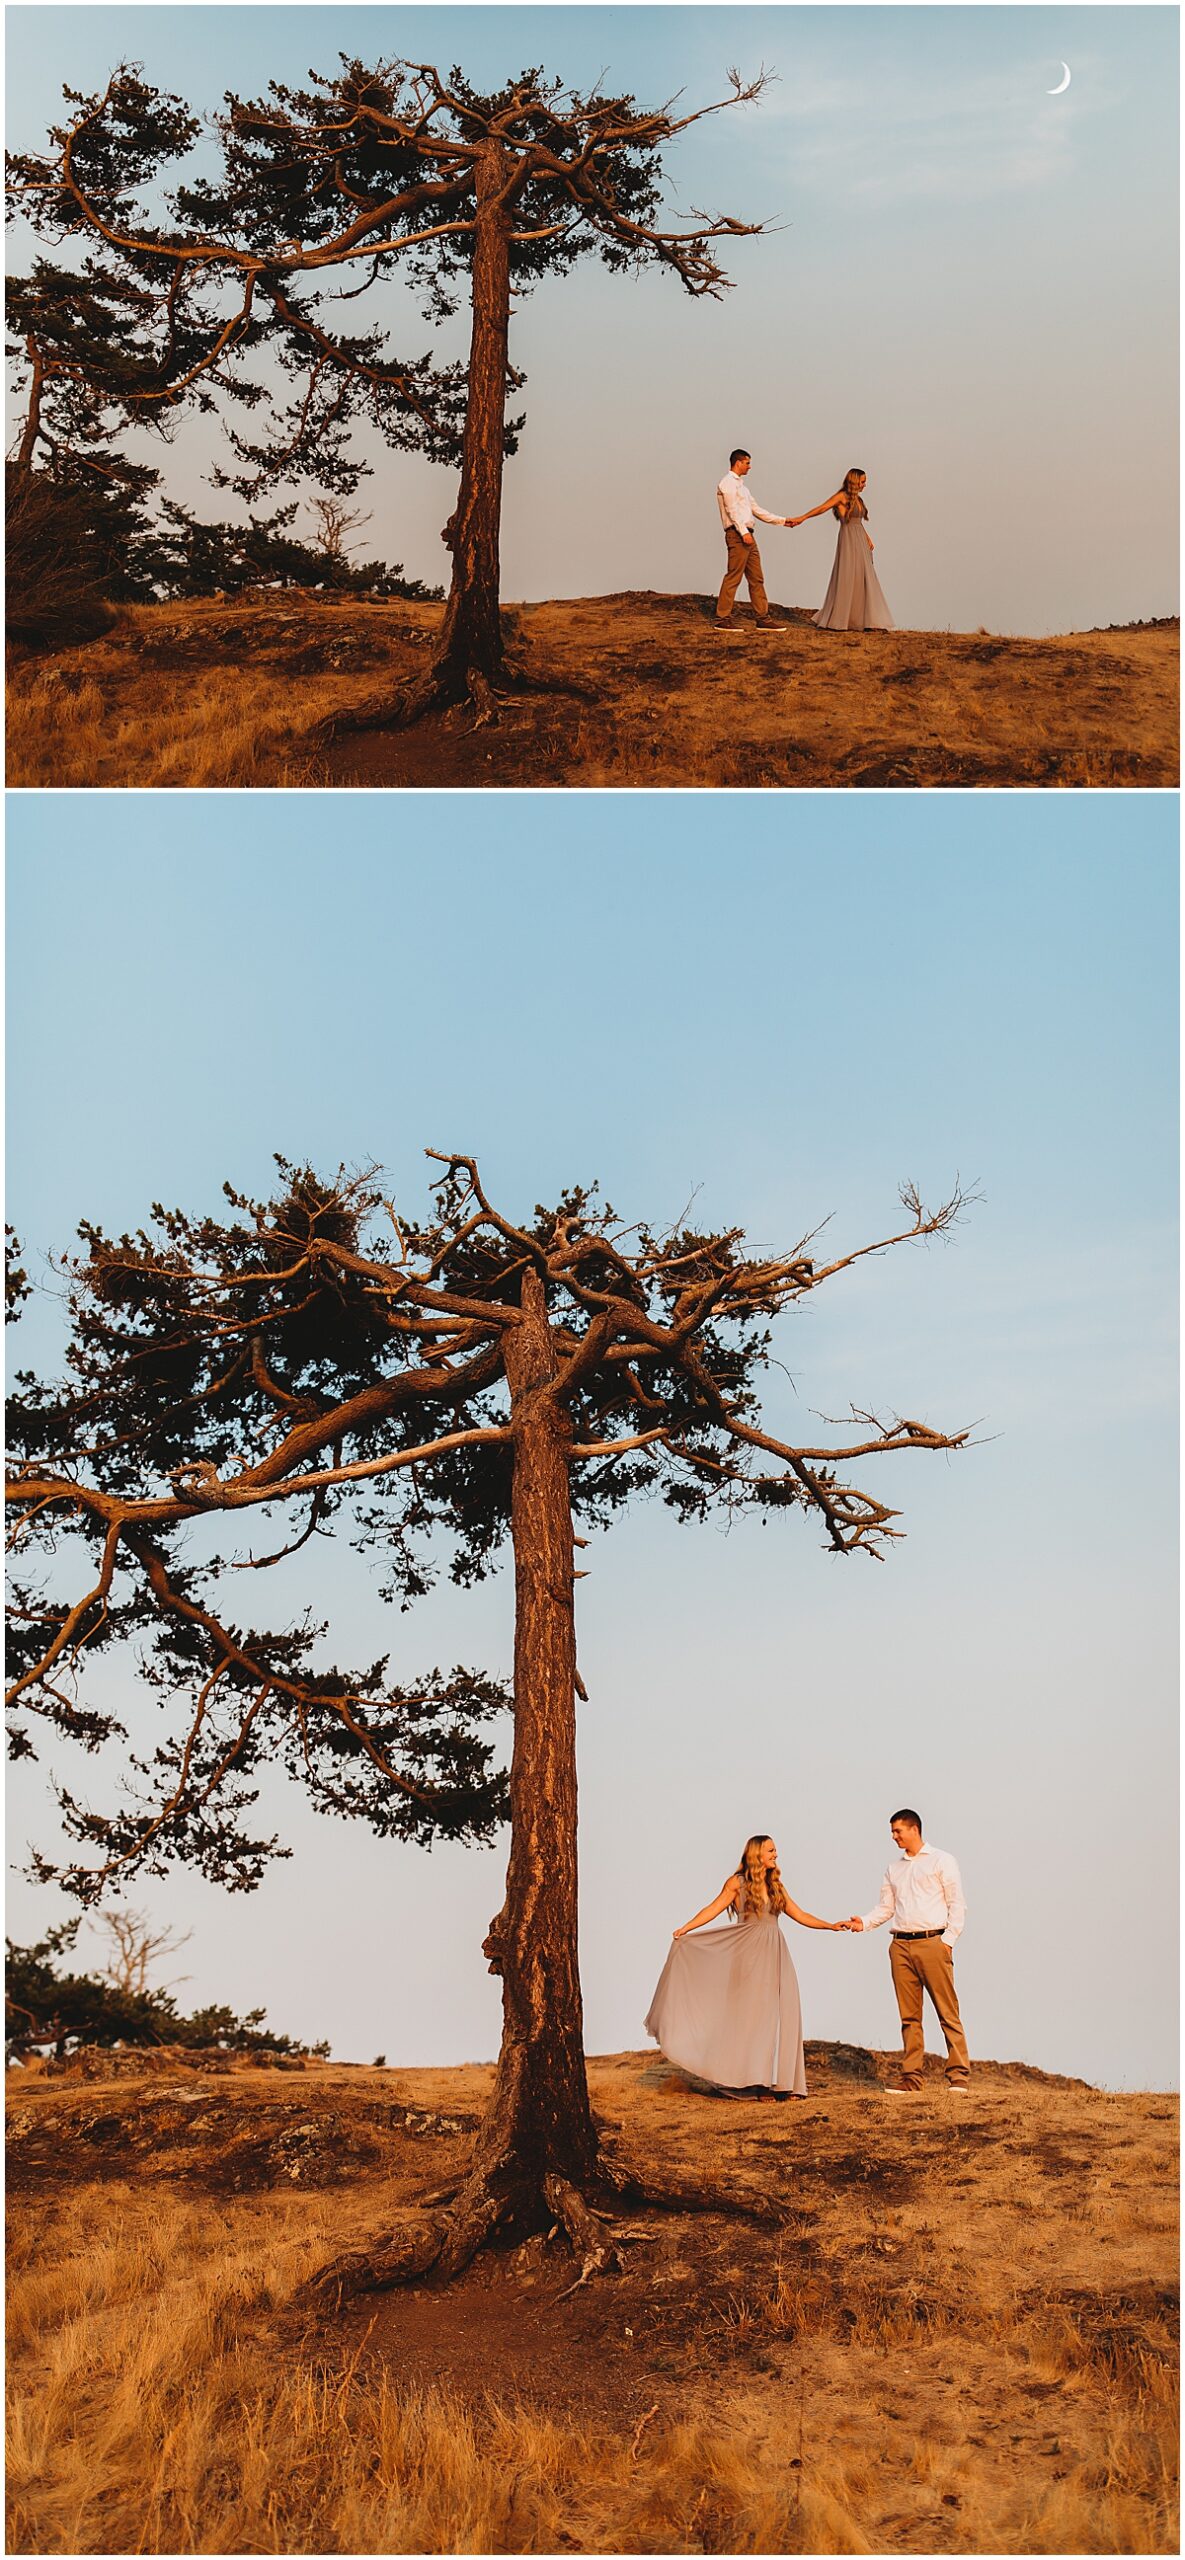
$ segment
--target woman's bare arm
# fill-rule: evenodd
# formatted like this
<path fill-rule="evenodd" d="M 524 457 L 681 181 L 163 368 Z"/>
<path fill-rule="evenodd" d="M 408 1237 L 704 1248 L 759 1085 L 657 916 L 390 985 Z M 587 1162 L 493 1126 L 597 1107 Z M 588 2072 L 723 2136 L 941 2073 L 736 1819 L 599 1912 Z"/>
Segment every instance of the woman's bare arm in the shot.
<path fill-rule="evenodd" d="M 809 1928 L 831 1931 L 848 1929 L 849 1923 L 845 1921 L 830 1923 L 810 1914 L 793 1902 L 787 1894 L 784 1905 L 785 1912 L 799 1924 Z"/>
<path fill-rule="evenodd" d="M 791 528 L 795 528 L 815 517 L 825 514 L 842 503 L 846 514 L 846 492 L 841 489 L 823 502 L 800 516 L 789 518 L 787 522 Z"/>
<path fill-rule="evenodd" d="M 728 1879 L 715 1899 L 686 1923 L 674 1930 L 673 1936 L 679 1938 L 693 1931 L 718 1916 L 735 1901 L 740 1879 L 734 1876 Z"/>

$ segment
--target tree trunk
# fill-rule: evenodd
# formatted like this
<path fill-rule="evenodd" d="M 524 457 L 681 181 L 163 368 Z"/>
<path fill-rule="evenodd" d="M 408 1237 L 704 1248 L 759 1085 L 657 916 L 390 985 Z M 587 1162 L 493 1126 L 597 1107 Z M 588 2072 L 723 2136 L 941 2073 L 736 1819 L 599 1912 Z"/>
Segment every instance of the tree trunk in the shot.
<path fill-rule="evenodd" d="M 477 165 L 471 339 L 460 489 L 457 505 L 443 536 L 453 554 L 453 574 L 435 671 L 457 695 L 473 694 L 482 708 L 502 673 L 504 656 L 499 607 L 500 573 L 499 549 L 508 357 L 511 214 L 503 199 L 511 173 L 502 144 L 492 140 L 484 146 Z"/>
<path fill-rule="evenodd" d="M 510 246 L 514 215 L 504 195 L 513 175 L 502 144 L 492 139 L 483 144 L 477 164 L 470 356 L 459 496 L 443 536 L 453 555 L 452 578 L 440 638 L 425 676 L 394 698 L 385 690 L 369 702 L 328 715 L 312 738 L 324 748 L 346 733 L 412 725 L 426 715 L 468 701 L 476 708 L 478 726 L 497 723 L 496 696 L 514 689 L 563 694 L 591 703 L 597 696 L 577 682 L 542 678 L 513 663 L 506 655 L 500 609 L 500 543 L 510 302 Z"/>
<path fill-rule="evenodd" d="M 45 375 L 45 367 L 37 344 L 31 338 L 26 340 L 26 349 L 31 365 L 31 383 L 25 425 L 15 460 L 18 471 L 31 473 L 40 432 L 42 393 Z"/>
<path fill-rule="evenodd" d="M 503 2038 L 495 2090 L 478 2145 L 478 2162 L 520 2173 L 537 2192 L 549 2173 L 580 2183 L 593 2174 L 597 2149 L 585 2074 L 578 1955 L 576 1727 L 576 1669 L 573 1594 L 574 1548 L 568 1477 L 568 1421 L 552 1390 L 556 1367 L 542 1280 L 532 1271 L 523 1282 L 522 1323 L 507 1338 L 506 1361 L 514 1436 L 512 1509 L 516 1602 L 514 1664 L 515 1730 L 511 1776 L 511 1839 L 504 1909 L 492 1926 L 489 1950 L 503 1978 Z"/>
<path fill-rule="evenodd" d="M 503 2036 L 494 2090 L 461 2185 L 427 2198 L 383 2245 L 334 2262 L 314 2280 L 313 2297 L 338 2301 L 348 2292 L 381 2288 L 431 2271 L 445 2278 L 458 2272 L 499 2226 L 530 2232 L 551 2221 L 562 2224 L 581 2262 L 580 2282 L 617 2258 L 617 2246 L 588 2200 L 589 2188 L 610 2189 L 613 2167 L 600 2153 L 587 2088 L 578 1961 L 576 1737 L 575 1726 L 574 1543 L 569 1492 L 568 1417 L 554 1394 L 556 1365 L 542 1279 L 532 1270 L 523 1281 L 520 1324 L 507 1336 L 505 1357 L 514 1439 L 512 1510 L 516 1600 L 514 1660 L 515 1728 L 511 1775 L 511 1838 L 504 1907 L 492 1923 L 484 1949 L 503 1981 Z"/>
<path fill-rule="evenodd" d="M 611 2230 L 604 2203 L 651 2201 L 686 2212 L 712 2211 L 777 2222 L 780 2209 L 765 2195 L 747 2188 L 731 2196 L 702 2182 L 643 2173 L 599 2143 L 588 2097 L 578 1959 L 574 1578 L 567 1415 L 553 1393 L 556 1366 L 543 1283 L 533 1270 L 523 1281 L 520 1324 L 506 1336 L 505 1357 L 514 1439 L 512 1510 L 516 1599 L 514 1663 L 515 1730 L 511 1775 L 511 1840 L 504 1907 L 492 1923 L 484 1949 L 503 1981 L 503 2035 L 494 2090 L 462 2181 L 425 2197 L 380 2243 L 335 2260 L 312 2280 L 308 2299 L 320 2306 L 429 2275 L 446 2279 L 459 2273 L 498 2228 L 528 2233 L 550 2223 L 563 2227 L 580 2268 L 571 2290 L 620 2262 L 623 2243 L 649 2234 Z"/>

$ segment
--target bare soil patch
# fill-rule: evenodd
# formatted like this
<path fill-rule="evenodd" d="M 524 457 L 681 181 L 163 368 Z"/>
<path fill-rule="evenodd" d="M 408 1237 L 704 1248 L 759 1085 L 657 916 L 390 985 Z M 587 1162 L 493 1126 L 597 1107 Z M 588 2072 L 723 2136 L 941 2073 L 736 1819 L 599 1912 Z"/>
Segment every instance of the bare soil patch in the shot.
<path fill-rule="evenodd" d="M 806 608 L 777 608 L 762 635 L 742 607 L 727 638 L 715 635 L 711 597 L 638 593 L 519 606 L 507 613 L 515 647 L 546 681 L 581 692 L 525 694 L 507 701 L 494 728 L 459 708 L 403 731 L 384 725 L 319 745 L 326 722 L 392 701 L 422 673 L 442 607 L 287 595 L 126 609 L 110 631 L 83 647 L 13 663 L 9 689 L 9 783 L 15 787 L 710 788 L 1174 787 L 1178 780 L 1178 625 L 1164 622 L 1034 640 L 979 633 L 818 633 Z"/>

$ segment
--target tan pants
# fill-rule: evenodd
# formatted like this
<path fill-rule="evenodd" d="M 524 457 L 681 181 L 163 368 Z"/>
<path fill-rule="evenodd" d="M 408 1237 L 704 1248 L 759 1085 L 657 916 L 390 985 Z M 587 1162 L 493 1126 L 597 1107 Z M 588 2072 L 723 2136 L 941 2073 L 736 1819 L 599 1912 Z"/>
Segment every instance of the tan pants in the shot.
<path fill-rule="evenodd" d="M 908 2088 L 921 2088 L 924 2057 L 923 1994 L 928 1992 L 939 2018 L 947 2048 L 946 2076 L 950 2082 L 966 2084 L 970 2062 L 953 1978 L 953 1950 L 939 1937 L 911 1939 L 893 1938 L 890 1951 L 892 1976 L 903 2030 L 903 2084 Z"/>
<path fill-rule="evenodd" d="M 746 577 L 755 618 L 759 620 L 767 619 L 769 609 L 760 554 L 755 539 L 747 544 L 734 527 L 730 525 L 725 529 L 727 552 L 727 567 L 719 593 L 716 619 L 722 621 L 730 619 L 733 605 L 742 577 Z"/>

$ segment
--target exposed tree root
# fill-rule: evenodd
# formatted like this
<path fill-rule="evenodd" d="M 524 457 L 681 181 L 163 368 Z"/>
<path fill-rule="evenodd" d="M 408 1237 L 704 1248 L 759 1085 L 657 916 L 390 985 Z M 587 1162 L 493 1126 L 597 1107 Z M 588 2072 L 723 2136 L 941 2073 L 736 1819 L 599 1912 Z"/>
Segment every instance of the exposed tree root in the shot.
<path fill-rule="evenodd" d="M 598 2163 L 598 2173 L 626 2204 L 640 2203 L 668 2211 L 688 2213 L 702 2212 L 734 2218 L 748 2219 L 775 2225 L 785 2220 L 785 2206 L 776 2200 L 745 2191 L 714 2186 L 701 2180 L 683 2180 L 664 2174 L 660 2176 L 627 2161 L 601 2153 Z"/>
<path fill-rule="evenodd" d="M 526 2235 L 551 2224 L 550 2236 L 563 2229 L 579 2271 L 557 2298 L 562 2300 L 595 2277 L 623 2267 L 622 2250 L 656 2236 L 650 2223 L 621 2227 L 619 2213 L 639 2204 L 667 2212 L 708 2213 L 776 2225 L 784 2219 L 784 2207 L 760 2195 L 652 2173 L 601 2152 L 588 2193 L 560 2173 L 545 2173 L 540 2184 L 509 2162 L 497 2168 L 477 2167 L 461 2182 L 432 2192 L 419 2208 L 400 2214 L 392 2231 L 372 2247 L 344 2255 L 319 2272 L 305 2289 L 305 2299 L 319 2308 L 339 2308 L 351 2297 L 392 2289 L 428 2274 L 447 2281 L 468 2266 L 499 2228 L 510 2226 Z"/>
<path fill-rule="evenodd" d="M 558 2217 L 553 2231 L 561 2224 L 581 2265 L 574 2281 L 555 2298 L 562 2301 L 596 2275 L 611 2269 L 622 2270 L 622 2249 L 657 2236 L 650 2225 L 612 2231 L 610 2216 L 591 2205 L 570 2182 L 553 2174 L 544 2181 L 544 2196 Z"/>
<path fill-rule="evenodd" d="M 311 2308 L 337 2310 L 348 2300 L 366 2292 L 386 2290 L 411 2281 L 435 2266 L 443 2246 L 445 2224 L 439 2216 L 419 2211 L 400 2214 L 388 2238 L 365 2250 L 347 2253 L 318 2272 L 303 2289 L 303 2299 Z"/>
<path fill-rule="evenodd" d="M 593 704 L 601 698 L 595 687 L 581 683 L 575 679 L 546 675 L 523 659 L 507 652 L 503 657 L 497 678 L 491 680 L 491 689 L 498 698 L 514 693 L 527 693 L 571 699 Z"/>
<path fill-rule="evenodd" d="M 522 2198 L 511 2185 L 500 2188 L 479 2170 L 463 2183 L 446 2213 L 416 2209 L 399 2215 L 390 2235 L 370 2248 L 345 2254 L 317 2273 L 304 2290 L 307 2302 L 338 2309 L 349 2299 L 368 2292 L 392 2289 L 434 2271 L 447 2278 L 463 2271 L 500 2224 L 511 2219 Z"/>
<path fill-rule="evenodd" d="M 606 2216 L 596 2211 L 567 2179 L 554 2174 L 544 2178 L 544 2198 L 564 2230 L 581 2267 L 572 2285 L 565 2288 L 558 2298 L 563 2299 L 594 2275 L 621 2264 L 620 2249 L 608 2226 Z"/>
<path fill-rule="evenodd" d="M 521 2186 L 489 2176 L 478 2168 L 465 2182 L 444 2220 L 442 2243 L 436 2262 L 436 2271 L 446 2278 L 462 2272 L 501 2224 L 515 2219 L 523 2201 Z"/>
<path fill-rule="evenodd" d="M 416 682 L 406 688 L 333 713 L 311 733 L 308 744 L 315 751 L 323 751 L 344 736 L 377 730 L 400 731 L 409 729 L 433 713 L 468 707 L 474 712 L 473 728 L 499 725 L 499 703 L 508 697 L 527 693 L 560 696 L 590 703 L 598 698 L 592 689 L 575 681 L 548 677 L 513 656 L 504 655 L 493 670 L 450 658 L 435 662 Z"/>

